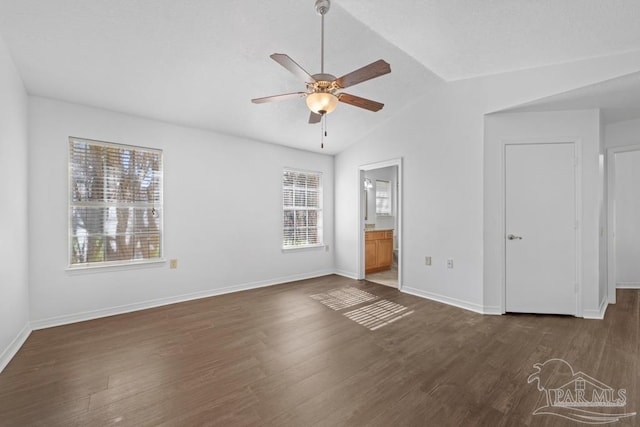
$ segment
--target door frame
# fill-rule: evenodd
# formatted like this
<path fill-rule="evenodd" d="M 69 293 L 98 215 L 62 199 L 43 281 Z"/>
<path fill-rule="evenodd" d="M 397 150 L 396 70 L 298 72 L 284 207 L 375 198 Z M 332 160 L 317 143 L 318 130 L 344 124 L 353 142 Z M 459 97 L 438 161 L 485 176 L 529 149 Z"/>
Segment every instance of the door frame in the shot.
<path fill-rule="evenodd" d="M 580 138 L 563 137 L 555 138 L 542 138 L 508 139 L 501 141 L 500 160 L 500 215 L 499 220 L 502 233 L 502 243 L 500 247 L 501 296 L 500 309 L 502 314 L 506 313 L 506 218 L 506 145 L 536 144 L 553 144 L 570 143 L 574 145 L 575 166 L 574 170 L 575 194 L 575 217 L 576 223 L 575 256 L 576 263 L 575 268 L 576 286 L 575 317 L 583 317 L 582 304 L 582 240 L 581 236 L 582 232 L 582 143 Z"/>
<path fill-rule="evenodd" d="M 402 276 L 402 258 L 403 247 L 402 242 L 402 209 L 403 205 L 402 198 L 403 178 L 402 167 L 402 157 L 385 161 L 367 164 L 359 166 L 357 175 L 358 179 L 357 186 L 359 196 L 357 213 L 358 217 L 358 246 L 358 253 L 357 257 L 358 261 L 358 272 L 357 279 L 362 281 L 365 277 L 365 265 L 364 261 L 365 257 L 364 232 L 364 195 L 363 186 L 364 172 L 393 166 L 397 167 L 396 211 L 397 225 L 396 235 L 398 240 L 398 290 L 401 290 L 403 285 Z"/>
<path fill-rule="evenodd" d="M 629 145 L 627 146 L 613 147 L 606 149 L 607 163 L 607 256 L 607 277 L 608 301 L 611 305 L 616 303 L 616 242 L 615 238 L 616 226 L 615 218 L 616 210 L 615 189 L 616 191 L 615 180 L 615 160 L 616 154 L 626 152 L 640 151 L 640 145 Z"/>

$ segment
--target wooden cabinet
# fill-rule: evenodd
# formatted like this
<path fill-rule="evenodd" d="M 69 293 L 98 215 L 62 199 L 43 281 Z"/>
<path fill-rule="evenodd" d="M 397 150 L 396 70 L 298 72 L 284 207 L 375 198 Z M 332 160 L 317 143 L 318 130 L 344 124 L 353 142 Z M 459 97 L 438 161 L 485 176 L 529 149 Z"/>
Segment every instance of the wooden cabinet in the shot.
<path fill-rule="evenodd" d="M 381 231 L 369 231 L 365 232 L 365 272 L 366 274 L 390 269 L 393 261 L 393 230 L 383 230 Z"/>

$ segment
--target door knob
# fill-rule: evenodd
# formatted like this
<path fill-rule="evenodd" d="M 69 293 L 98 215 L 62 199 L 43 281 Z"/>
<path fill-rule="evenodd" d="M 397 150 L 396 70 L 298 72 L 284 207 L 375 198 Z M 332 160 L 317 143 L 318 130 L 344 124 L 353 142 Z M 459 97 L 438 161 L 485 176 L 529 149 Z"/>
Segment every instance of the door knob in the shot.
<path fill-rule="evenodd" d="M 522 238 L 521 236 L 517 236 L 512 234 L 508 234 L 507 237 L 510 240 L 522 240 Z"/>

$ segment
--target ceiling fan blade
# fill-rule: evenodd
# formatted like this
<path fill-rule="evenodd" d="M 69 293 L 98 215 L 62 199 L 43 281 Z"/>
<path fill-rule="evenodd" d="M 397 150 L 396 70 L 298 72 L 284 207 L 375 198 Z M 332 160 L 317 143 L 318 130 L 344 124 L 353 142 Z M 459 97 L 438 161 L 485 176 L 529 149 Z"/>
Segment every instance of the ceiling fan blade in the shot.
<path fill-rule="evenodd" d="M 383 108 L 384 104 L 374 101 L 367 99 L 344 93 L 338 95 L 339 101 L 358 107 L 372 111 L 376 112 Z"/>
<path fill-rule="evenodd" d="M 311 75 L 292 59 L 288 55 L 284 54 L 275 53 L 270 56 L 273 60 L 277 62 L 289 71 L 305 82 L 310 84 L 316 81 Z"/>
<path fill-rule="evenodd" d="M 381 59 L 336 79 L 337 85 L 341 88 L 346 88 L 363 82 L 383 75 L 391 72 L 390 64 Z"/>
<path fill-rule="evenodd" d="M 318 123 L 321 121 L 322 117 L 322 115 L 314 113 L 315 112 L 310 112 L 309 120 L 309 124 L 313 124 Z"/>
<path fill-rule="evenodd" d="M 296 93 L 291 93 L 271 96 L 259 98 L 252 99 L 251 102 L 257 104 L 269 102 L 280 101 L 301 97 L 305 96 L 307 92 L 294 92 Z"/>

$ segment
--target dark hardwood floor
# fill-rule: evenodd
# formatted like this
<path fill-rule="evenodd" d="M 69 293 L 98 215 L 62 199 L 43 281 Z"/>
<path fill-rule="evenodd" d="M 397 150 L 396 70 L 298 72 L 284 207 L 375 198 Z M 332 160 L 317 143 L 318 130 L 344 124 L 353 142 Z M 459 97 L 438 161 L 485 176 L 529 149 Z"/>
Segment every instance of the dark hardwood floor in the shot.
<path fill-rule="evenodd" d="M 333 276 L 215 297 L 33 332 L 22 348 L 0 376 L 0 426 L 94 426 L 107 425 L 148 426 L 239 425 L 296 426 L 560 426 L 581 424 L 556 415 L 532 415 L 545 402 L 544 393 L 526 379 L 536 371 L 533 365 L 556 357 L 616 390 L 626 389 L 626 406 L 617 408 L 591 408 L 592 411 L 640 412 L 640 291 L 618 290 L 618 303 L 609 307 L 604 321 L 558 316 L 528 315 L 484 316 L 398 292 L 390 287 Z M 404 317 L 371 331 L 343 314 L 384 299 L 404 307 Z M 350 286 L 379 298 L 335 311 L 314 295 Z M 640 415 L 620 419 L 614 426 L 640 426 Z"/>

